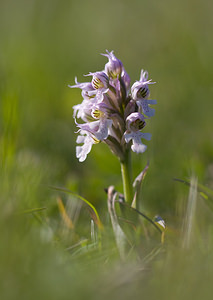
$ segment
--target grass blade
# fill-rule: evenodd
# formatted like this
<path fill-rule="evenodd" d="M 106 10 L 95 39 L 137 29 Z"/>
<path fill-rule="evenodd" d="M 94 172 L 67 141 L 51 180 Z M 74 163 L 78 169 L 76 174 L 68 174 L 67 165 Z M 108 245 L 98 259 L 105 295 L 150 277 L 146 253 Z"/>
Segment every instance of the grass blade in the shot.
<path fill-rule="evenodd" d="M 42 211 L 46 209 L 46 207 L 41 207 L 43 208 L 36 208 L 25 210 L 19 213 L 20 214 L 28 214 L 37 212 Z"/>
<path fill-rule="evenodd" d="M 197 178 L 193 177 L 192 178 L 190 182 L 190 189 L 189 193 L 187 209 L 186 214 L 185 222 L 183 230 L 183 247 L 188 249 L 191 243 L 193 235 L 193 231 L 195 216 L 196 209 L 197 193 Z"/>
<path fill-rule="evenodd" d="M 79 195 L 74 193 L 68 189 L 64 188 L 50 186 L 50 188 L 61 192 L 70 194 L 77 198 L 78 198 L 84 202 L 91 210 L 92 211 L 91 216 L 94 221 L 101 230 L 103 228 L 103 224 L 102 224 L 98 213 L 96 209 L 88 200 L 83 197 Z"/>
<path fill-rule="evenodd" d="M 201 184 L 197 183 L 197 190 L 201 196 L 205 201 L 207 205 L 208 205 L 211 210 L 213 210 L 213 190 L 212 190 L 209 188 Z M 174 180 L 182 183 L 188 186 L 191 186 L 191 181 L 189 180 L 185 180 L 174 178 Z"/>

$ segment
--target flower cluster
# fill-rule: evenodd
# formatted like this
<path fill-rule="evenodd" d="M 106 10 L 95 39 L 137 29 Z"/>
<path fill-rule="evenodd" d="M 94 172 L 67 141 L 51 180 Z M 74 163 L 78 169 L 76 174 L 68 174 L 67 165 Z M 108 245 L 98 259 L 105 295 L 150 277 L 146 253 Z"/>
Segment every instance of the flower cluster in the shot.
<path fill-rule="evenodd" d="M 123 66 L 122 62 L 114 55 L 113 51 L 109 52 L 107 50 L 107 54 L 102 54 L 108 58 L 108 60 L 103 71 L 96 72 L 85 75 L 93 77 L 90 82 L 80 83 L 75 79 L 75 85 L 68 87 L 75 88 L 81 88 L 83 100 L 82 103 L 74 106 L 74 116 L 77 127 L 79 128 L 77 140 L 76 155 L 80 162 L 85 160 L 93 145 L 102 141 L 107 144 L 115 155 L 119 157 L 120 161 L 124 160 L 125 154 L 130 148 L 137 153 L 141 153 L 145 151 L 147 146 L 142 143 L 141 139 L 150 140 L 151 136 L 149 133 L 145 133 L 141 131 L 146 125 L 146 119 L 152 117 L 156 111 L 149 105 L 156 104 L 156 100 L 147 100 L 150 94 L 149 85 L 155 83 L 148 79 L 148 72 L 141 70 L 140 80 L 135 82 L 130 88 L 130 78 Z M 75 119 L 80 119 L 84 122 L 78 123 Z"/>

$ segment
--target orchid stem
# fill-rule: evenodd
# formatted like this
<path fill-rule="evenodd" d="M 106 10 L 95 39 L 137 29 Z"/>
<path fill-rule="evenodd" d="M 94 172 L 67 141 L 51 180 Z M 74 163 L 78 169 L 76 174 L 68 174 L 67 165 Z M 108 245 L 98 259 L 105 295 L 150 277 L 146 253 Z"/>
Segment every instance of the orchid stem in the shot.
<path fill-rule="evenodd" d="M 125 158 L 122 162 L 121 160 L 121 169 L 123 185 L 123 189 L 125 201 L 131 205 L 133 198 L 132 179 L 131 160 L 131 154 L 130 150 L 127 150 L 126 153 Z"/>

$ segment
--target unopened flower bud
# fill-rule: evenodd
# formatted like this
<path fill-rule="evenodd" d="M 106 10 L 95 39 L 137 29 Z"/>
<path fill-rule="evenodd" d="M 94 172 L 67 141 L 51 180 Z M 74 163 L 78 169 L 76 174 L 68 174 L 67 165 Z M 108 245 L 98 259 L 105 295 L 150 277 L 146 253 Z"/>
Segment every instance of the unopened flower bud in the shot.
<path fill-rule="evenodd" d="M 122 69 L 123 71 L 123 66 L 122 62 L 118 59 L 116 57 L 113 53 L 113 51 L 109 52 L 110 51 L 105 51 L 109 54 L 102 54 L 105 56 L 109 59 L 109 61 L 105 66 L 105 71 L 108 75 L 110 77 L 114 79 L 121 75 Z"/>
<path fill-rule="evenodd" d="M 127 90 L 129 90 L 130 86 L 131 79 L 130 78 L 128 74 L 124 68 L 121 75 L 121 78 L 123 81 Z"/>

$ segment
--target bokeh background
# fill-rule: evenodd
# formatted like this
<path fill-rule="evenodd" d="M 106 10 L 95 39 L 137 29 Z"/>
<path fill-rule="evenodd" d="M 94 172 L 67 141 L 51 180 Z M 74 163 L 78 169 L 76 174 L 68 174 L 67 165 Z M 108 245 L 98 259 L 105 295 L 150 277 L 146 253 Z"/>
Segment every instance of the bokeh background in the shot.
<path fill-rule="evenodd" d="M 0 5 L 0 123 L 1 231 L 1 274 L 7 281 L 3 284 L 6 300 L 14 296 L 18 299 L 30 299 L 30 291 L 36 290 L 37 284 L 66 285 L 69 281 L 63 268 L 64 281 L 58 276 L 54 277 L 52 269 L 58 267 L 55 257 L 60 257 L 51 247 L 43 244 L 37 236 L 37 223 L 28 218 L 23 220 L 15 217 L 16 213 L 37 207 L 49 208 L 47 215 L 57 217 L 56 194 L 47 186 L 57 186 L 66 187 L 83 196 L 94 204 L 103 216 L 106 212 L 106 196 L 103 189 L 113 183 L 118 190 L 122 191 L 119 162 L 104 144 L 94 146 L 85 163 L 79 163 L 75 156 L 76 129 L 74 124 L 72 106 L 82 101 L 80 90 L 67 88 L 69 84 L 74 84 L 75 75 L 80 82 L 86 80 L 82 75 L 103 69 L 107 59 L 99 54 L 107 50 L 114 50 L 115 54 L 123 63 L 133 82 L 139 79 L 141 68 L 149 71 L 149 77 L 157 83 L 151 86 L 151 99 L 157 99 L 156 114 L 148 123 L 147 129 L 153 136 L 144 155 L 133 155 L 134 176 L 138 175 L 149 160 L 150 166 L 143 185 L 142 208 L 152 216 L 159 214 L 168 221 L 174 221 L 187 190 L 172 178 L 189 178 L 194 172 L 200 182 L 212 187 L 213 177 L 213 140 L 212 121 L 213 103 L 212 99 L 213 89 L 213 38 L 212 34 L 213 22 L 212 14 L 213 2 L 209 0 L 163 0 L 159 1 L 131 0 L 86 1 L 60 0 L 1 0 Z M 43 286 L 43 295 L 54 297 L 60 294 L 55 286 L 51 295 Z M 28 280 L 26 275 L 33 270 L 36 276 Z M 25 280 L 33 288 L 27 289 L 24 284 Z M 42 263 L 44 267 L 44 274 L 41 278 Z"/>

